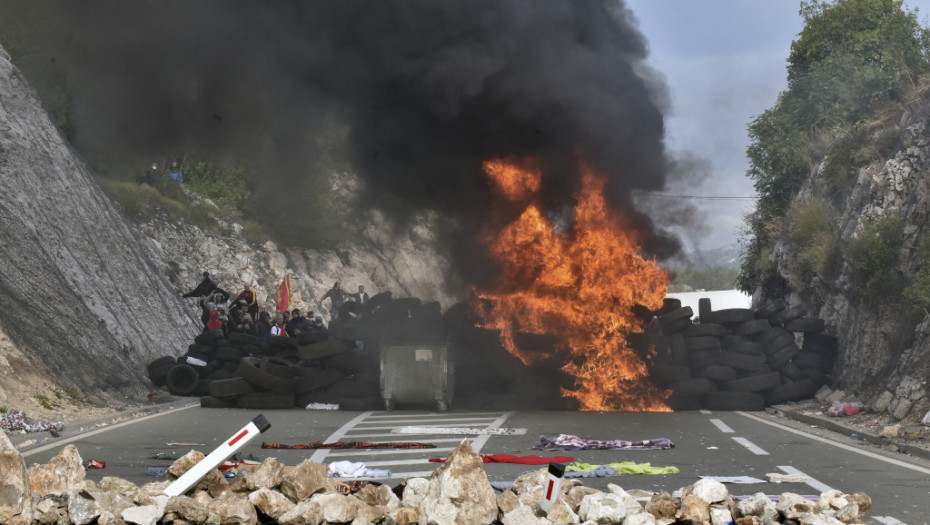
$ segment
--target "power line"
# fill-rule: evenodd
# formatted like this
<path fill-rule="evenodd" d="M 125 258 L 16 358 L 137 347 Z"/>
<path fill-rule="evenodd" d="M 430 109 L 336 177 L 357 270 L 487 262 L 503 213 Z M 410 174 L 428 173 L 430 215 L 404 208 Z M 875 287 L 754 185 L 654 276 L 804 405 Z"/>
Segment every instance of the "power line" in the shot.
<path fill-rule="evenodd" d="M 757 200 L 759 196 L 717 196 L 695 195 L 680 195 L 657 193 L 647 193 L 643 194 L 653 197 L 671 198 L 682 199 L 707 200 Z"/>

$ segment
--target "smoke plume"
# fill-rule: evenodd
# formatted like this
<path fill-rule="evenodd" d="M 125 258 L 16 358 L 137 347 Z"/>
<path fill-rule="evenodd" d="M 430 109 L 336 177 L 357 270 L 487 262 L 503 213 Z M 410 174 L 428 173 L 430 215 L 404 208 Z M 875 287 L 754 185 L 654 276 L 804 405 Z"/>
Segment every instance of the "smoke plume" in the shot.
<path fill-rule="evenodd" d="M 315 170 L 330 169 L 337 153 L 366 183 L 360 206 L 378 206 L 399 219 L 419 209 L 438 209 L 460 220 L 466 228 L 481 221 L 491 199 L 480 163 L 494 157 L 534 157 L 542 169 L 545 201 L 552 211 L 564 208 L 577 187 L 580 158 L 606 177 L 610 203 L 635 218 L 646 250 L 661 257 L 677 249 L 678 242 L 654 228 L 653 219 L 633 209 L 631 191 L 662 189 L 674 173 L 663 146 L 665 93 L 660 79 L 644 64 L 648 48 L 622 0 L 443 0 L 323 1 L 135 0 L 131 2 L 57 0 L 0 4 L 0 30 L 23 20 L 34 20 L 43 51 L 61 68 L 68 87 L 75 145 L 95 164 L 105 164 L 104 158 L 140 158 L 191 147 L 249 161 L 260 178 L 253 184 L 290 185 Z"/>

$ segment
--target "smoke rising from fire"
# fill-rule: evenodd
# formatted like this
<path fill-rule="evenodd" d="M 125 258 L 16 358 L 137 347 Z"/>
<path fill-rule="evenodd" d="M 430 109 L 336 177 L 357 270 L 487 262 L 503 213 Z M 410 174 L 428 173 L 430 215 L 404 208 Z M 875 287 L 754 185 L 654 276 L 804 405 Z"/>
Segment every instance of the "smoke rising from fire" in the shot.
<path fill-rule="evenodd" d="M 75 145 L 94 163 L 108 157 L 147 157 L 191 147 L 249 161 L 262 179 L 256 183 L 286 185 L 310 172 L 332 167 L 321 160 L 344 146 L 349 167 L 366 182 L 361 205 L 379 207 L 399 218 L 423 208 L 441 209 L 471 228 L 483 220 L 492 198 L 480 165 L 491 158 L 534 158 L 542 173 L 541 200 L 553 213 L 567 207 L 580 186 L 579 159 L 605 178 L 608 203 L 626 213 L 637 227 L 644 250 L 662 257 L 677 249 L 677 241 L 655 228 L 652 218 L 633 209 L 631 191 L 661 190 L 670 178 L 683 177 L 665 151 L 663 111 L 666 101 L 662 80 L 646 66 L 647 45 L 621 0 L 420 0 L 363 2 L 358 0 L 265 2 L 184 0 L 116 2 L 85 0 L 0 5 L 0 16 L 9 22 L 41 12 L 46 50 L 64 71 L 70 93 Z M 345 146 L 319 138 L 337 135 Z"/>

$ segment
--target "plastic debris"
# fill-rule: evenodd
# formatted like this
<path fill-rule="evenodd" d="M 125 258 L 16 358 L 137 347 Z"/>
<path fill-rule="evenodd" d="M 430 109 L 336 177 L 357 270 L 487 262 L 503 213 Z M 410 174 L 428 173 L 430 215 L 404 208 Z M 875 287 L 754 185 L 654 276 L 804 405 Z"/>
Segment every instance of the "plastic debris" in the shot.
<path fill-rule="evenodd" d="M 828 415 L 835 417 L 852 416 L 860 413 L 862 408 L 862 403 L 858 402 L 850 402 L 852 403 L 837 401 L 833 401 L 830 408 L 828 410 Z"/>
<path fill-rule="evenodd" d="M 103 469 L 106 467 L 106 463 L 104 461 L 96 460 L 89 460 L 85 462 L 85 468 L 90 468 Z"/>
<path fill-rule="evenodd" d="M 148 467 L 145 471 L 146 476 L 159 477 L 165 477 L 167 468 L 163 467 Z"/>

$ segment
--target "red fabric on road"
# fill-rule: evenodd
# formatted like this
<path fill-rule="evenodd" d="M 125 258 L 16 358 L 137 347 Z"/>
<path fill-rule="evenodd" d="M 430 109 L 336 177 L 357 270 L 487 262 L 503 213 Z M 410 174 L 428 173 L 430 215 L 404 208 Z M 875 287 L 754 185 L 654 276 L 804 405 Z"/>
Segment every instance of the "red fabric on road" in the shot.
<path fill-rule="evenodd" d="M 484 463 L 506 463 L 517 464 L 540 465 L 552 463 L 570 463 L 575 461 L 574 457 L 563 456 L 543 457 L 536 455 L 529 455 L 519 456 L 507 454 L 495 454 L 491 455 L 480 455 Z M 430 458 L 429 462 L 445 462 L 446 458 Z"/>

